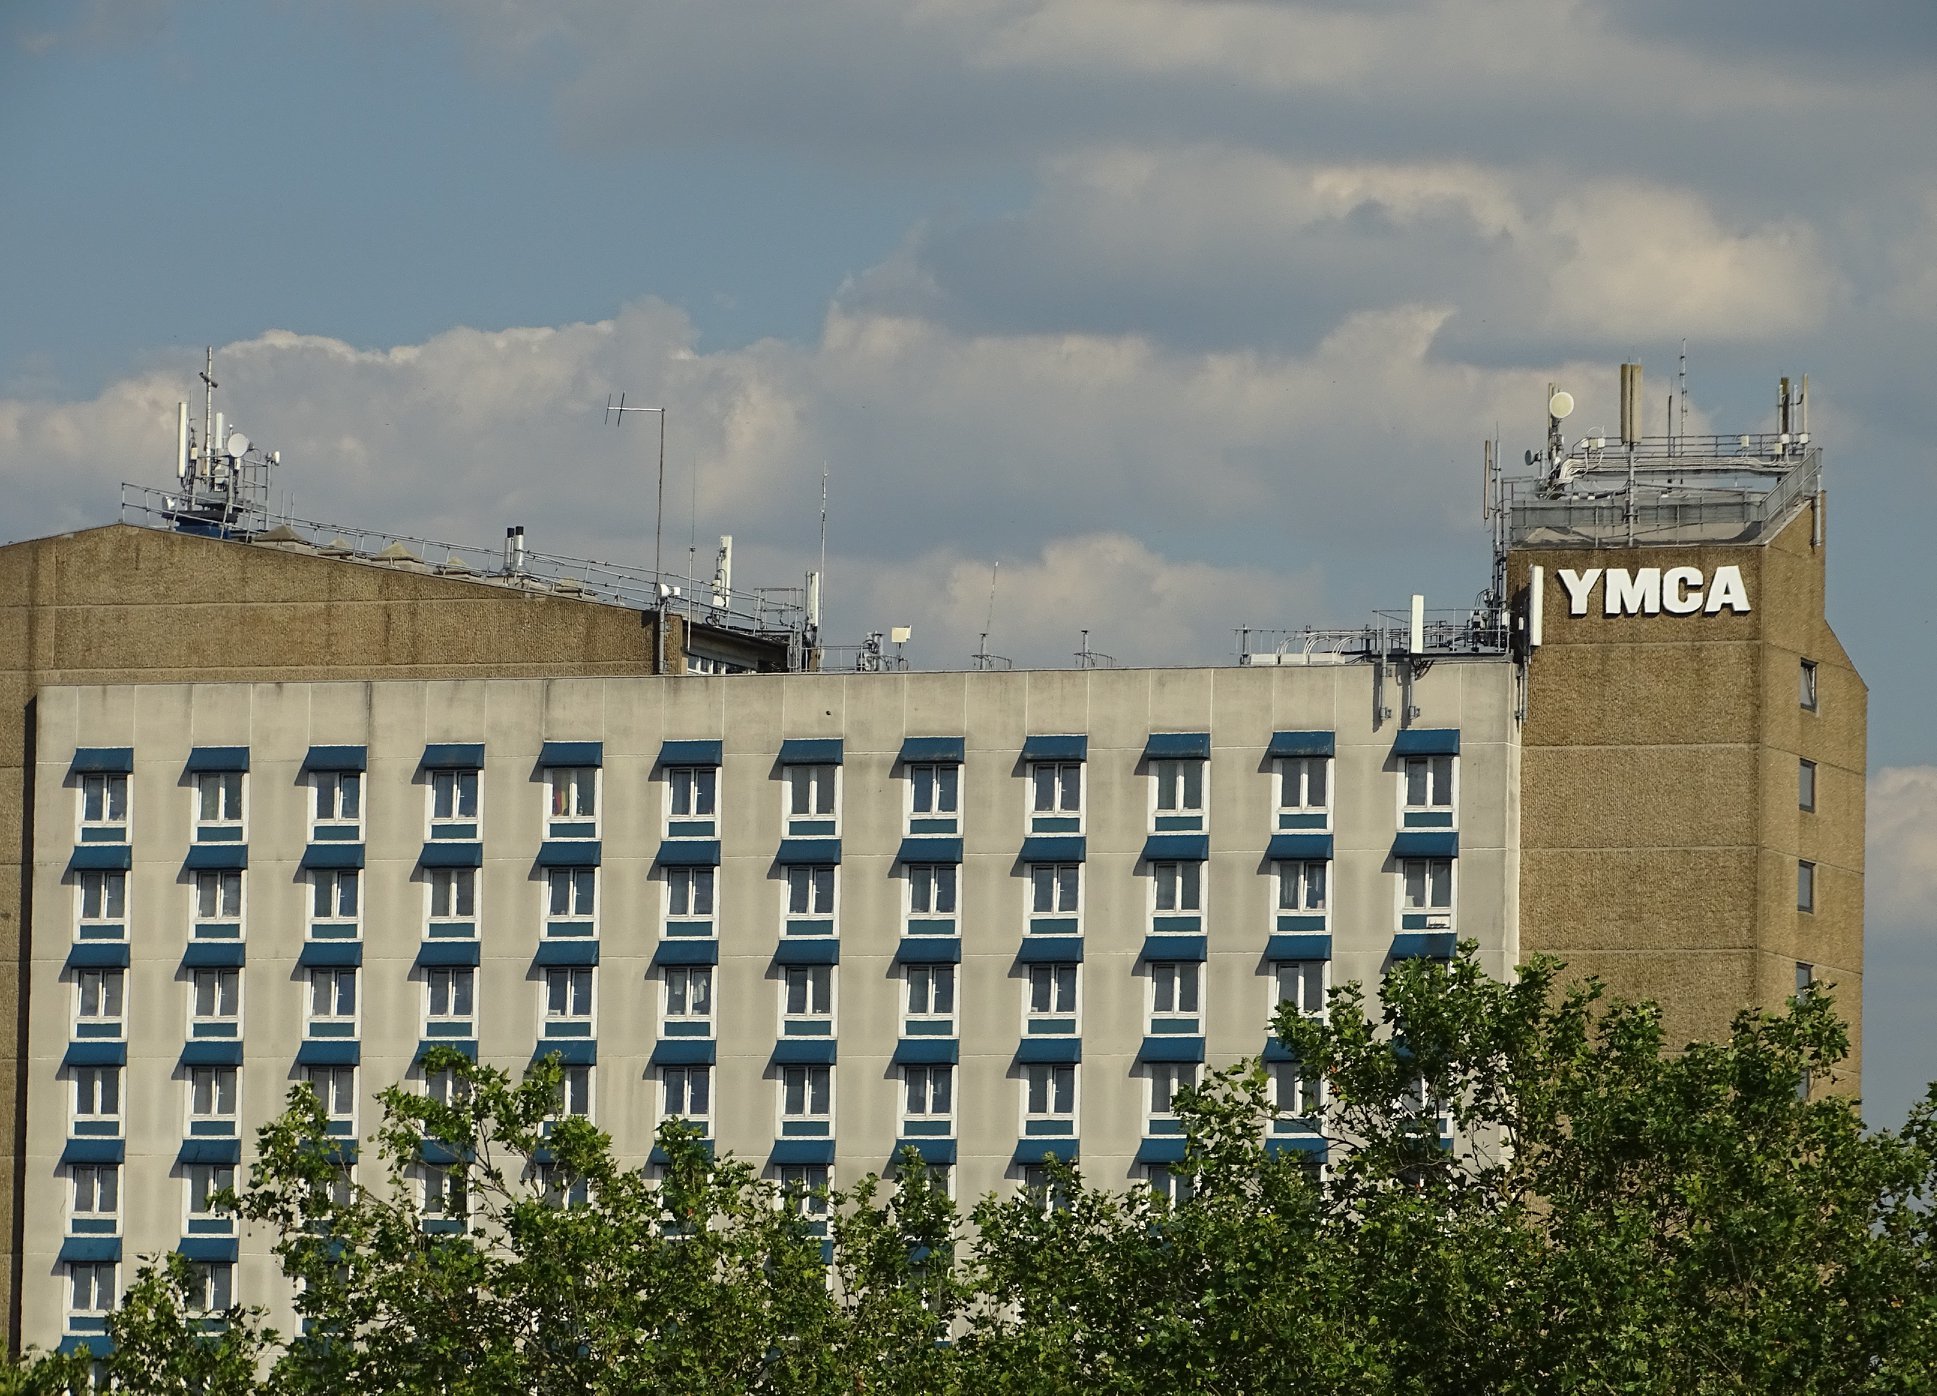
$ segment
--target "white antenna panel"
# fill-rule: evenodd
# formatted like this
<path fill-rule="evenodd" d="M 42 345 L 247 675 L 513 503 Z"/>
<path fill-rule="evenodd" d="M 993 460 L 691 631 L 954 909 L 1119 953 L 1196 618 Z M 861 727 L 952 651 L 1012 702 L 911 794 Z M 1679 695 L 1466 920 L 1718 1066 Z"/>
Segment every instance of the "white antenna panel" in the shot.
<path fill-rule="evenodd" d="M 231 457 L 239 458 L 247 454 L 250 446 L 249 440 L 243 432 L 238 431 L 230 434 L 225 444 L 226 453 Z"/>
<path fill-rule="evenodd" d="M 891 642 L 898 645 L 904 645 L 911 640 L 911 627 L 905 626 L 891 627 L 890 636 Z"/>
<path fill-rule="evenodd" d="M 1575 409 L 1575 401 L 1571 393 L 1561 390 L 1556 392 L 1550 397 L 1548 408 L 1550 416 L 1556 420 L 1565 420 Z"/>

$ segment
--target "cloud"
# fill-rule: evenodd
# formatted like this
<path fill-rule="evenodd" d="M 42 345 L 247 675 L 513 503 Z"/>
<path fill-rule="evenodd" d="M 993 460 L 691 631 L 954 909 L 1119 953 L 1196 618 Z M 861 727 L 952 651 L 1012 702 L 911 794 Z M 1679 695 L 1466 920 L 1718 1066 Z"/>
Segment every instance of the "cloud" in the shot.
<path fill-rule="evenodd" d="M 1937 765 L 1880 768 L 1869 776 L 1866 869 L 1866 905 L 1872 924 L 1903 928 L 1916 927 L 1918 935 L 1928 937 L 1932 923 L 1932 908 L 1937 906 Z"/>

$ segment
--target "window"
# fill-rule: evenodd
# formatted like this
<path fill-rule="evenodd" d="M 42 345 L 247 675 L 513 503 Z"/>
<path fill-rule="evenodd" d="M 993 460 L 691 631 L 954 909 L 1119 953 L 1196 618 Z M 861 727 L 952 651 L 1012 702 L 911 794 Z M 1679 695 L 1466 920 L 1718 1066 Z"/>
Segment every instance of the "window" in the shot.
<path fill-rule="evenodd" d="M 1818 711 L 1818 664 L 1814 661 L 1803 658 L 1800 662 L 1799 677 L 1799 697 L 1801 709 L 1812 711 Z"/>
<path fill-rule="evenodd" d="M 1805 995 L 1813 989 L 1814 981 L 1814 965 L 1807 963 L 1798 962 L 1795 971 L 1795 991 L 1797 995 Z"/>
<path fill-rule="evenodd" d="M 309 970 L 309 1016 L 312 1023 L 353 1024 L 356 1019 L 358 970 L 352 967 L 329 967 Z"/>
<path fill-rule="evenodd" d="M 226 1312 L 233 1306 L 233 1283 L 234 1267 L 232 1262 L 198 1262 L 191 1267 L 187 1300 L 189 1309 L 214 1314 Z"/>
<path fill-rule="evenodd" d="M 953 763 L 919 763 L 908 766 L 910 783 L 911 817 L 917 819 L 950 819 L 959 815 L 960 766 Z"/>
<path fill-rule="evenodd" d="M 99 1221 L 117 1217 L 119 1208 L 119 1166 L 115 1164 L 73 1165 L 70 1169 L 72 1189 L 72 1217 L 77 1220 Z"/>
<path fill-rule="evenodd" d="M 667 776 L 671 817 L 677 819 L 710 819 L 716 815 L 718 770 L 712 767 L 680 767 L 668 769 Z"/>
<path fill-rule="evenodd" d="M 425 1093 L 429 1099 L 442 1106 L 455 1106 L 470 1098 L 471 1092 L 471 1083 L 457 1074 L 453 1069 L 447 1069 L 424 1073 Z"/>
<path fill-rule="evenodd" d="M 955 1008 L 956 967 L 951 964 L 911 965 L 906 968 L 907 990 L 907 1018 L 911 1021 L 952 1020 Z"/>
<path fill-rule="evenodd" d="M 198 826 L 204 829 L 232 826 L 239 827 L 243 819 L 244 772 L 202 772 L 195 777 L 195 791 Z"/>
<path fill-rule="evenodd" d="M 209 1219 L 220 1215 L 214 1199 L 220 1194 L 233 1189 L 235 1181 L 235 1167 L 229 1164 L 196 1163 L 184 1165 L 188 1199 L 188 1213 L 191 1218 Z"/>
<path fill-rule="evenodd" d="M 824 965 L 788 965 L 783 967 L 784 1015 L 789 1019 L 827 1019 L 832 1015 L 833 966 Z"/>
<path fill-rule="evenodd" d="M 832 1068 L 825 1065 L 786 1065 L 781 1068 L 783 1118 L 790 1120 L 825 1120 L 831 1117 Z"/>
<path fill-rule="evenodd" d="M 1328 961 L 1321 960 L 1281 961 L 1275 968 L 1276 1003 L 1293 1005 L 1303 1015 L 1323 1015 L 1326 1005 L 1325 995 Z"/>
<path fill-rule="evenodd" d="M 82 1022 L 117 1022 L 123 1015 L 124 970 L 116 968 L 82 969 L 76 972 L 76 1018 Z"/>
<path fill-rule="evenodd" d="M 433 1021 L 469 1020 L 473 1016 L 476 969 L 469 966 L 434 966 L 426 968 L 427 1019 Z"/>
<path fill-rule="evenodd" d="M 70 1312 L 76 1315 L 95 1316 L 104 1315 L 114 1307 L 117 1299 L 116 1268 L 115 1262 L 73 1262 L 68 1265 L 70 1284 Z"/>
<path fill-rule="evenodd" d="M 326 1115 L 333 1121 L 354 1122 L 356 1109 L 356 1067 L 347 1065 L 313 1066 L 305 1068 L 305 1079 L 315 1092 Z"/>
<path fill-rule="evenodd" d="M 1080 816 L 1081 799 L 1083 764 L 1079 762 L 1036 762 L 1030 766 L 1032 797 L 1031 811 L 1038 816 Z"/>
<path fill-rule="evenodd" d="M 1404 908 L 1410 911 L 1450 911 L 1452 904 L 1452 861 L 1448 859 L 1409 859 L 1402 862 Z"/>
<path fill-rule="evenodd" d="M 1068 1188 L 1056 1180 L 1045 1163 L 1023 1164 L 1020 1170 L 1020 1191 L 1040 1204 L 1045 1211 L 1067 1211 L 1072 1203 Z"/>
<path fill-rule="evenodd" d="M 1036 864 L 1031 867 L 1032 912 L 1039 915 L 1075 914 L 1079 907 L 1081 864 Z"/>
<path fill-rule="evenodd" d="M 667 913 L 669 920 L 709 920 L 714 912 L 716 870 L 711 867 L 668 867 L 665 871 L 667 890 Z"/>
<path fill-rule="evenodd" d="M 1077 1009 L 1079 966 L 1073 963 L 1031 964 L 1029 972 L 1028 1016 L 1033 1018 L 1047 1016 L 1073 1016 Z"/>
<path fill-rule="evenodd" d="M 588 1206 L 590 1201 L 590 1183 L 584 1177 L 567 1172 L 562 1164 L 552 1161 L 533 1163 L 532 1178 L 535 1189 L 546 1206 L 555 1209 Z"/>
<path fill-rule="evenodd" d="M 1144 1165 L 1144 1180 L 1151 1191 L 1174 1207 L 1183 1205 L 1191 1200 L 1194 1195 L 1194 1175 L 1173 1170 L 1172 1165 L 1159 1163 Z"/>
<path fill-rule="evenodd" d="M 1816 788 L 1817 766 L 1815 762 L 1805 759 L 1799 759 L 1798 777 L 1799 807 L 1802 811 L 1814 811 L 1816 807 Z"/>
<path fill-rule="evenodd" d="M 905 1117 L 910 1118 L 948 1118 L 952 1112 L 953 1067 L 946 1065 L 908 1066 L 903 1068 L 905 1091 Z"/>
<path fill-rule="evenodd" d="M 1437 809 L 1450 809 L 1453 803 L 1454 758 L 1450 753 L 1407 757 L 1404 762 L 1405 804 L 1408 810 Z"/>
<path fill-rule="evenodd" d="M 318 771 L 310 774 L 315 795 L 314 816 L 316 825 L 358 825 L 361 819 L 361 797 L 362 773 L 357 771 Z"/>
<path fill-rule="evenodd" d="M 596 819 L 598 771 L 596 767 L 556 767 L 548 770 L 550 818 L 554 823 L 588 821 Z"/>
<path fill-rule="evenodd" d="M 121 1067 L 112 1065 L 72 1068 L 72 1077 L 75 1087 L 75 1115 L 78 1120 L 99 1120 L 118 1119 L 120 1115 Z"/>
<path fill-rule="evenodd" d="M 194 1066 L 189 1068 L 190 1115 L 193 1120 L 233 1121 L 237 1113 L 237 1069 L 232 1066 Z"/>
<path fill-rule="evenodd" d="M 1280 1115 L 1296 1118 L 1306 1117 L 1316 1109 L 1320 1101 L 1321 1084 L 1317 1077 L 1304 1070 L 1299 1063 L 1277 1062 L 1270 1065 L 1273 1106 Z"/>
<path fill-rule="evenodd" d="M 428 873 L 430 919 L 438 921 L 471 920 L 475 917 L 477 870 L 470 868 L 431 868 Z"/>
<path fill-rule="evenodd" d="M 1152 1063 L 1145 1067 L 1150 1087 L 1149 1112 L 1152 1117 L 1168 1117 L 1174 1113 L 1173 1104 L 1176 1093 L 1181 1087 L 1195 1085 L 1197 1065 L 1189 1063 Z"/>
<path fill-rule="evenodd" d="M 548 967 L 544 975 L 546 1017 L 551 1020 L 590 1021 L 593 1007 L 593 970 L 590 966 Z"/>
<path fill-rule="evenodd" d="M 1201 886 L 1203 865 L 1196 861 L 1181 862 L 1160 862 L 1152 865 L 1156 911 L 1160 913 L 1202 912 Z"/>
<path fill-rule="evenodd" d="M 548 914 L 551 919 L 591 919 L 595 913 L 597 871 L 595 867 L 550 868 L 547 874 Z"/>
<path fill-rule="evenodd" d="M 712 967 L 669 967 L 664 970 L 665 986 L 665 1016 L 668 1020 L 691 1021 L 710 1020 L 713 974 Z"/>
<path fill-rule="evenodd" d="M 781 1164 L 777 1169 L 778 1179 L 784 1192 L 800 1216 L 810 1221 L 821 1221 L 827 1216 L 829 1205 L 828 1191 L 829 1173 L 826 1165 L 812 1164 Z"/>
<path fill-rule="evenodd" d="M 1301 756 L 1281 759 L 1278 764 L 1279 784 L 1278 800 L 1280 810 L 1296 812 L 1323 812 L 1329 808 L 1329 772 L 1330 758 L 1323 756 Z"/>
<path fill-rule="evenodd" d="M 788 826 L 790 832 L 833 834 L 835 830 L 836 793 L 839 767 L 831 764 L 791 765 L 786 768 Z"/>
<path fill-rule="evenodd" d="M 1203 807 L 1205 762 L 1200 759 L 1159 759 L 1150 763 L 1156 786 L 1156 810 L 1160 815 L 1201 814 Z"/>
<path fill-rule="evenodd" d="M 429 1219 L 462 1221 L 468 1214 L 468 1189 L 464 1169 L 454 1165 L 426 1163 L 422 1165 L 423 1215 Z"/>
<path fill-rule="evenodd" d="M 561 1117 L 577 1116 L 589 1119 L 592 1115 L 593 1095 L 593 1068 L 588 1064 L 572 1064 L 563 1066 L 559 1089 L 559 1105 L 557 1113 Z"/>
<path fill-rule="evenodd" d="M 1813 913 L 1816 908 L 1816 864 L 1809 861 L 1799 861 L 1797 865 L 1797 907 L 1800 912 Z"/>
<path fill-rule="evenodd" d="M 1325 912 L 1327 896 L 1328 865 L 1325 861 L 1299 861 L 1278 863 L 1278 911 L 1284 914 L 1308 914 Z"/>
<path fill-rule="evenodd" d="M 910 902 L 910 914 L 914 916 L 953 916 L 956 912 L 957 868 L 952 864 L 916 865 L 907 867 Z"/>
<path fill-rule="evenodd" d="M 831 865 L 792 865 L 787 868 L 788 896 L 788 914 L 794 917 L 830 917 L 834 912 L 835 867 Z"/>
<path fill-rule="evenodd" d="M 1195 1017 L 1199 1010 L 1200 965 L 1193 962 L 1153 962 L 1149 967 L 1151 985 L 1153 1018 L 1182 1016 Z"/>
<path fill-rule="evenodd" d="M 196 919 L 200 921 L 233 921 L 240 918 L 242 898 L 242 872 L 233 870 L 221 871 L 199 871 L 195 873 L 193 885 Z"/>
<path fill-rule="evenodd" d="M 83 774 L 80 781 L 81 817 L 83 825 L 97 828 L 126 826 L 128 816 L 128 775 L 119 773 Z"/>
<path fill-rule="evenodd" d="M 444 769 L 430 772 L 431 812 L 433 821 L 469 821 L 478 818 L 480 774 L 477 770 L 459 769 Z"/>
<path fill-rule="evenodd" d="M 354 921 L 358 913 L 360 875 L 357 869 L 317 870 L 311 872 L 312 886 L 313 918 L 318 921 Z"/>
<path fill-rule="evenodd" d="M 192 1018 L 195 1023 L 234 1022 L 239 1016 L 240 970 L 232 967 L 203 967 L 192 970 L 191 978 Z"/>
<path fill-rule="evenodd" d="M 664 1116 L 683 1118 L 704 1126 L 710 1116 L 710 1066 L 661 1067 Z"/>
<path fill-rule="evenodd" d="M 1024 1066 L 1026 1115 L 1032 1119 L 1073 1120 L 1075 1113 L 1076 1068 L 1073 1064 L 1048 1063 L 1031 1063 Z"/>
<path fill-rule="evenodd" d="M 126 918 L 127 873 L 116 870 L 85 870 L 78 873 L 80 921 L 96 923 L 120 923 Z"/>

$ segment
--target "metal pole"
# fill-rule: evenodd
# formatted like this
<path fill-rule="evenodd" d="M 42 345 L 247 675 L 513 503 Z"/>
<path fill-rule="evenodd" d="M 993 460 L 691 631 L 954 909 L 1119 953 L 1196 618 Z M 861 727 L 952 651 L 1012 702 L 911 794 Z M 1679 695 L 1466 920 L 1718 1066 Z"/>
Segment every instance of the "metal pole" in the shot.
<path fill-rule="evenodd" d="M 662 553 L 665 467 L 666 413 L 663 407 L 659 409 L 660 428 L 659 437 L 657 503 L 655 535 L 655 574 L 658 591 L 658 615 L 656 623 L 656 673 L 662 675 L 666 672 L 667 656 L 665 633 L 667 614 L 667 589 L 663 580 Z"/>

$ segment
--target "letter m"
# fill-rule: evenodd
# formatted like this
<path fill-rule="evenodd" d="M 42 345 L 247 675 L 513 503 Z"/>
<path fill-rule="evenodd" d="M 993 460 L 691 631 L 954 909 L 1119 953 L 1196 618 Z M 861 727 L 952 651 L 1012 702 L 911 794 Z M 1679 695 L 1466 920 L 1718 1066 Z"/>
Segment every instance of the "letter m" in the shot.
<path fill-rule="evenodd" d="M 1604 613 L 1609 616 L 1622 615 L 1659 615 L 1661 603 L 1661 570 L 1657 567 L 1637 568 L 1632 575 L 1625 568 L 1610 568 L 1606 571 L 1604 585 Z"/>

